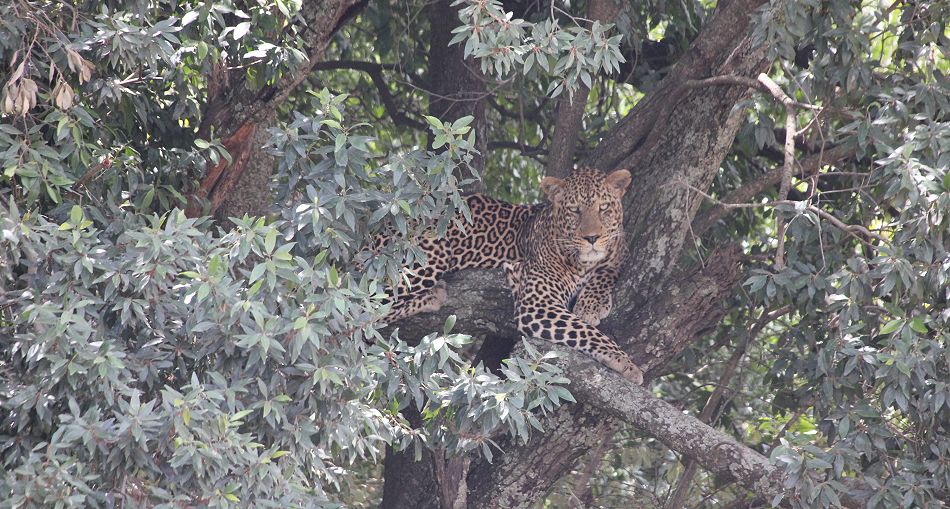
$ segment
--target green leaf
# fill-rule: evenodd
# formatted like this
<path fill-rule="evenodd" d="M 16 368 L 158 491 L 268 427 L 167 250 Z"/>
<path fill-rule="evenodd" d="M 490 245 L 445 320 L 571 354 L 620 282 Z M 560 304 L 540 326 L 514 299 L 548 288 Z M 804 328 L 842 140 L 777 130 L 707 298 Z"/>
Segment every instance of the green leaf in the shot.
<path fill-rule="evenodd" d="M 445 321 L 443 329 L 443 335 L 448 335 L 456 324 L 457 317 L 453 314 L 448 316 Z"/>
<path fill-rule="evenodd" d="M 850 419 L 847 415 L 839 421 L 838 430 L 838 434 L 839 438 L 843 438 L 847 436 L 850 429 Z"/>
<path fill-rule="evenodd" d="M 922 316 L 915 316 L 910 322 L 910 327 L 916 332 L 923 334 L 928 334 L 928 329 L 926 325 Z"/>
<path fill-rule="evenodd" d="M 885 334 L 890 334 L 898 330 L 904 323 L 902 319 L 894 319 L 885 324 L 880 330 L 880 334 L 884 335 Z"/>
<path fill-rule="evenodd" d="M 253 409 L 246 409 L 237 412 L 233 414 L 230 418 L 230 422 L 236 422 L 241 420 L 248 415 L 253 412 Z"/>
<path fill-rule="evenodd" d="M 274 228 L 270 228 L 265 235 L 264 243 L 264 247 L 265 253 L 270 254 L 273 252 L 276 242 L 278 231 Z"/>
<path fill-rule="evenodd" d="M 153 201 L 155 193 L 155 186 L 149 188 L 142 201 L 141 208 L 144 209 L 148 209 Z"/>
<path fill-rule="evenodd" d="M 249 31 L 251 27 L 251 22 L 242 22 L 235 26 L 233 31 L 232 36 L 234 40 L 238 40 L 244 37 Z"/>
<path fill-rule="evenodd" d="M 452 127 L 452 132 L 458 131 L 465 127 L 469 126 L 474 119 L 473 115 L 467 115 L 460 118 L 453 122 Z M 467 131 L 467 129 L 463 131 L 456 134 L 462 134 Z"/>
<path fill-rule="evenodd" d="M 209 295 L 211 287 L 206 283 L 202 283 L 199 287 L 197 291 L 197 302 L 201 302 Z"/>
<path fill-rule="evenodd" d="M 199 41 L 196 46 L 197 57 L 199 61 L 204 59 L 207 55 L 209 50 L 208 44 L 203 41 Z"/>
<path fill-rule="evenodd" d="M 84 215 L 83 211 L 81 207 L 76 205 L 71 208 L 70 213 L 70 223 L 77 226 L 81 224 L 83 219 L 84 219 Z"/>
<path fill-rule="evenodd" d="M 428 124 L 435 130 L 441 131 L 445 131 L 445 128 L 441 120 L 433 116 L 426 115 L 424 117 Z"/>

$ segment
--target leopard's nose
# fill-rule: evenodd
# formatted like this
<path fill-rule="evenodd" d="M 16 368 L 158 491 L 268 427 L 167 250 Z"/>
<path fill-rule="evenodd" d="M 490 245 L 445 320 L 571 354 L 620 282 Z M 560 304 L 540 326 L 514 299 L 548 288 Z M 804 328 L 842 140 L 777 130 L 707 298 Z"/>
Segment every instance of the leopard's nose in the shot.
<path fill-rule="evenodd" d="M 594 235 L 590 236 L 583 236 L 582 238 L 586 240 L 592 245 L 594 245 L 597 240 L 598 240 L 600 236 L 598 235 Z"/>

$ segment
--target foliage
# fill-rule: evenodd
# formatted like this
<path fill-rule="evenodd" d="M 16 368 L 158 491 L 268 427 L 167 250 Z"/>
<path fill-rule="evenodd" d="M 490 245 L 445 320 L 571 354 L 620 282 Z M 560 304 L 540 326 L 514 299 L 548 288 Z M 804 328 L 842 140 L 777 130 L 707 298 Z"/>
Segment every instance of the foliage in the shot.
<path fill-rule="evenodd" d="M 3 92 L 11 99 L 0 124 L 0 161 L 5 170 L 0 193 L 0 283 L 0 453 L 5 472 L 0 482 L 4 503 L 13 507 L 143 505 L 336 506 L 363 462 L 377 460 L 386 447 L 439 447 L 455 453 L 475 448 L 491 456 L 490 436 L 499 429 L 523 440 L 540 424 L 532 412 L 546 412 L 571 395 L 562 387 L 567 381 L 543 354 L 534 351 L 504 366 L 505 379 L 472 367 L 459 353 L 469 336 L 451 333 L 452 324 L 413 345 L 380 331 L 385 287 L 398 276 L 398 268 L 420 256 L 408 241 L 430 228 L 443 231 L 461 204 L 459 189 L 471 155 L 470 116 L 445 125 L 430 118 L 437 153 L 417 148 L 385 149 L 363 124 L 346 122 L 346 96 L 305 90 L 288 122 L 272 129 L 270 148 L 279 161 L 272 218 L 232 218 L 233 225 L 220 229 L 207 218 L 187 218 L 180 210 L 191 179 L 207 164 L 231 157 L 217 141 L 198 139 L 199 101 L 207 89 L 200 72 L 213 56 L 227 51 L 232 59 L 259 59 L 248 71 L 249 87 L 295 63 L 275 40 L 267 44 L 275 19 L 291 17 L 286 3 L 245 13 L 229 3 L 121 4 L 71 17 L 71 7 L 19 2 L 3 7 L 0 55 L 13 66 Z M 372 236 L 391 229 L 403 234 L 382 256 L 360 258 Z M 413 430 L 399 412 L 411 403 L 424 410 L 426 427 Z"/>
<path fill-rule="evenodd" d="M 512 13 L 504 11 L 501 2 L 494 0 L 485 2 L 479 1 L 458 0 L 452 4 L 459 7 L 461 25 L 452 32 L 456 34 L 449 44 L 465 41 L 463 55 L 479 59 L 482 73 L 504 78 L 517 64 L 524 76 L 535 77 L 538 73 L 530 73 L 536 63 L 540 70 L 559 78 L 549 84 L 547 92 L 554 98 L 566 89 L 572 94 L 580 82 L 590 89 L 594 75 L 601 71 L 608 73 L 619 71 L 619 63 L 626 62 L 618 46 L 622 35 L 605 36 L 610 27 L 595 20 L 589 29 L 578 24 L 562 30 L 557 19 L 553 17 L 538 23 L 529 23 L 522 19 L 512 19 Z"/>
<path fill-rule="evenodd" d="M 790 305 L 791 313 L 760 347 L 757 371 L 744 384 L 760 380 L 775 391 L 768 405 L 750 402 L 747 410 L 734 416 L 753 429 L 751 417 L 767 412 L 794 415 L 787 426 L 780 424 L 762 438 L 772 443 L 771 457 L 789 471 L 797 493 L 792 504 L 804 507 L 835 507 L 858 479 L 870 494 L 869 507 L 936 507 L 950 485 L 945 465 L 950 459 L 946 378 L 950 376 L 948 295 L 950 184 L 950 107 L 947 74 L 950 64 L 939 48 L 947 43 L 946 3 L 935 2 L 925 7 L 830 2 L 811 5 L 777 3 L 762 12 L 758 27 L 779 60 L 778 73 L 785 78 L 785 88 L 799 99 L 822 107 L 819 113 L 798 114 L 798 126 L 805 126 L 806 146 L 853 145 L 855 156 L 800 182 L 791 195 L 797 206 L 779 208 L 789 225 L 785 245 L 789 266 L 777 271 L 770 262 L 752 269 L 738 302 L 771 310 Z M 752 211 L 737 224 L 754 253 L 773 253 L 774 245 L 766 217 Z M 759 113 L 748 130 L 751 145 L 780 146 L 770 134 L 781 110 L 767 98 L 755 105 Z M 742 171 L 741 157 L 726 171 Z M 853 227 L 842 229 L 839 224 L 866 226 L 872 233 Z M 832 214 L 838 224 L 818 214 L 818 210 Z M 759 150 L 742 148 L 743 157 Z M 735 328 L 724 328 L 722 334 L 734 334 Z M 811 58 L 801 66 L 803 51 Z"/>

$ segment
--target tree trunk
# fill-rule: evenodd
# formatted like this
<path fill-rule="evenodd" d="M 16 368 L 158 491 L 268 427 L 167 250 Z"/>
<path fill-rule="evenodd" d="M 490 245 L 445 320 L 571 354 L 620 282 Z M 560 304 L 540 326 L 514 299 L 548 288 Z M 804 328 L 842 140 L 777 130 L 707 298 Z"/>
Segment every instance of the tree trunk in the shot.
<path fill-rule="evenodd" d="M 307 76 L 316 62 L 320 60 L 333 34 L 343 23 L 366 5 L 367 0 L 304 0 L 299 13 L 307 27 L 304 50 L 308 56 L 308 61 L 273 85 L 250 91 L 246 86 L 243 74 L 231 75 L 223 63 L 216 68 L 209 80 L 209 94 L 199 135 L 207 140 L 212 134 L 220 139 L 232 158 L 231 164 L 222 161 L 209 169 L 199 188 L 190 198 L 186 212 L 191 217 L 207 213 L 220 220 L 245 214 L 262 215 L 271 201 L 269 182 L 274 161 L 262 148 L 266 139 L 266 129 L 276 124 L 278 108 Z M 205 210 L 201 203 L 206 200 L 209 208 Z"/>
<path fill-rule="evenodd" d="M 427 8 L 430 28 L 430 41 L 428 57 L 429 101 L 429 114 L 445 122 L 449 122 L 470 115 L 475 118 L 471 125 L 475 132 L 475 142 L 478 153 L 471 162 L 471 166 L 478 172 L 484 171 L 487 148 L 486 100 L 487 94 L 485 80 L 490 79 L 481 74 L 471 61 L 463 58 L 463 45 L 457 44 L 450 46 L 449 42 L 453 36 L 452 30 L 460 25 L 457 8 L 452 6 L 452 0 L 438 0 Z M 483 191 L 480 181 L 470 186 L 466 191 Z"/>
<path fill-rule="evenodd" d="M 563 178 L 569 174 L 573 166 L 578 137 L 582 135 L 583 118 L 590 90 L 586 85 L 580 82 L 578 88 L 573 94 L 563 93 L 559 96 L 555 121 L 554 136 L 549 148 L 545 171 L 545 175 Z M 616 19 L 620 11 L 620 5 L 617 0 L 591 0 L 588 6 L 587 16 L 590 20 L 609 23 Z"/>
<path fill-rule="evenodd" d="M 428 114 L 447 123 L 469 115 L 475 117 L 471 125 L 474 130 L 477 154 L 470 163 L 474 170 L 481 173 L 484 169 L 487 146 L 487 129 L 485 109 L 487 93 L 483 76 L 471 67 L 463 57 L 463 46 L 458 44 L 449 46 L 453 29 L 459 25 L 458 13 L 451 0 L 438 0 L 427 8 L 430 27 L 430 41 L 428 58 L 429 105 Z M 381 508 L 436 507 L 443 509 L 460 509 L 466 506 L 467 490 L 465 480 L 469 465 L 468 457 L 447 457 L 443 454 L 425 451 L 419 461 L 415 461 L 413 450 L 396 452 L 390 449 L 387 453 L 384 469 L 384 492 Z M 482 180 L 477 180 L 464 189 L 469 192 L 484 191 Z M 505 344 L 490 333 L 485 340 L 495 344 Z M 411 420 L 418 411 L 410 407 L 403 412 Z M 483 295 L 485 299 L 494 300 L 492 295 Z M 423 336 L 410 334 L 404 337 L 410 338 Z"/>

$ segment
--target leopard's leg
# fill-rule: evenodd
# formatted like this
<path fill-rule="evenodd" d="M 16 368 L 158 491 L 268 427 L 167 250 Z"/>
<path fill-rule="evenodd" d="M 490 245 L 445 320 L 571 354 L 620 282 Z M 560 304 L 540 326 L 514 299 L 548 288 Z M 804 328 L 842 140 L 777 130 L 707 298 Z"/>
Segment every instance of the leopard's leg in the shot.
<path fill-rule="evenodd" d="M 421 313 L 438 311 L 447 300 L 447 294 L 444 282 L 440 281 L 430 288 L 404 294 L 396 298 L 385 318 L 386 323 L 390 323 Z"/>
<path fill-rule="evenodd" d="M 543 270 L 535 273 L 523 264 L 514 268 L 521 270 L 509 275 L 509 279 L 517 282 L 515 288 L 518 330 L 524 335 L 546 340 L 576 349 L 590 356 L 599 362 L 618 372 L 626 379 L 638 385 L 642 384 L 643 378 L 642 371 L 614 341 L 597 329 L 570 311 L 562 301 L 571 293 L 570 285 L 561 284 L 552 277 L 552 272 Z"/>
<path fill-rule="evenodd" d="M 594 270 L 580 290 L 571 311 L 590 325 L 597 326 L 610 313 L 612 306 L 612 291 L 619 271 L 613 267 L 601 266 Z"/>
<path fill-rule="evenodd" d="M 427 251 L 427 263 L 403 274 L 404 276 L 396 287 L 387 290 L 392 303 L 389 311 L 383 320 L 388 324 L 420 313 L 438 311 L 447 299 L 447 293 L 442 279 L 448 268 L 445 253 L 436 247 Z"/>
<path fill-rule="evenodd" d="M 564 345 L 580 351 L 619 373 L 626 379 L 637 385 L 643 384 L 643 373 L 616 343 L 597 329 L 575 315 L 562 306 L 547 306 L 540 308 L 529 305 L 520 305 L 518 311 L 518 329 L 524 335 L 547 340 L 560 345 Z"/>

